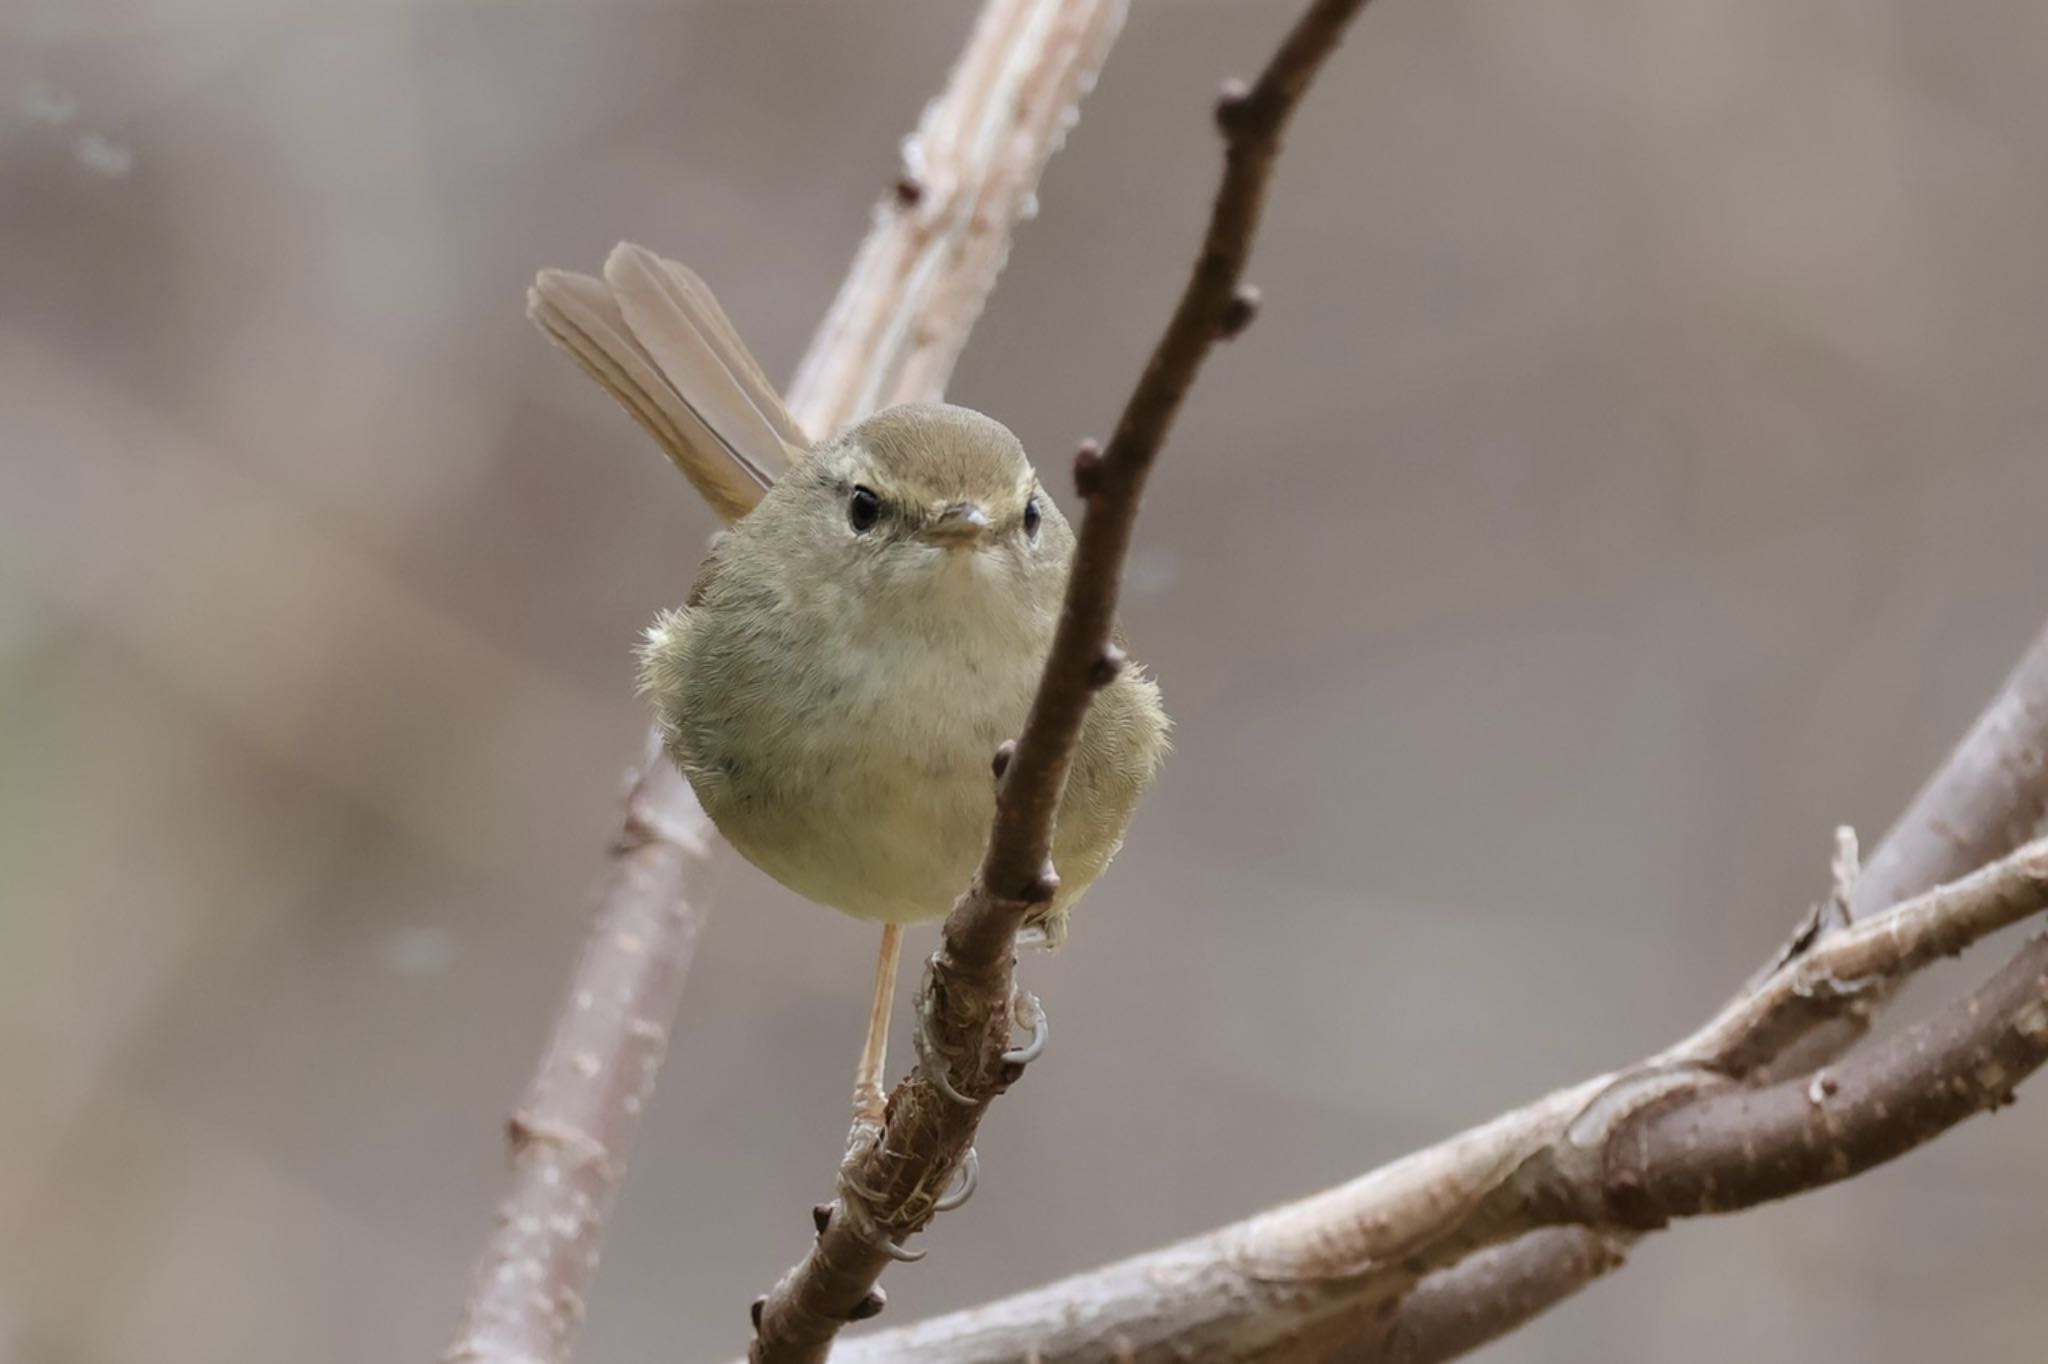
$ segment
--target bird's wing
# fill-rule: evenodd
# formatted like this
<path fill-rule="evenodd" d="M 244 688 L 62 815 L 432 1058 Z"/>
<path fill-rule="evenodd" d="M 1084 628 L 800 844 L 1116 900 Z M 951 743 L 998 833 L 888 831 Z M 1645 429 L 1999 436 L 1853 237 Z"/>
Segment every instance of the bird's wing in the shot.
<path fill-rule="evenodd" d="M 556 270 L 541 271 L 528 295 L 528 316 L 637 419 L 723 519 L 733 522 L 750 510 L 769 483 L 806 450 L 802 433 L 706 286 L 691 272 L 638 247 L 622 244 L 607 262 L 605 280 Z"/>

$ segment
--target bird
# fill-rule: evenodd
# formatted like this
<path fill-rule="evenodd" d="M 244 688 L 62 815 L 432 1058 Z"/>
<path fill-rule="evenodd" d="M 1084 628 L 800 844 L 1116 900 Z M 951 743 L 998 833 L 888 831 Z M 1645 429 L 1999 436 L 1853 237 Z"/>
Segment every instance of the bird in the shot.
<path fill-rule="evenodd" d="M 638 688 L 653 706 L 663 746 L 724 838 L 752 864 L 801 897 L 884 927 L 873 1002 L 855 1085 L 856 1120 L 880 1118 L 886 1034 L 903 926 L 943 916 L 969 884 L 987 843 L 994 812 L 993 755 L 1022 728 L 1050 646 L 1073 557 L 1076 536 L 1015 435 L 998 421 L 963 406 L 917 402 L 888 407 L 822 441 L 809 440 L 705 283 L 691 270 L 625 242 L 608 257 L 603 279 L 543 270 L 529 296 L 529 315 L 641 424 L 729 528 L 717 537 L 682 605 L 659 613 L 638 647 Z M 1059 889 L 1026 924 L 1044 947 L 1062 943 L 1072 907 L 1109 864 L 1169 745 L 1170 725 L 1155 680 L 1132 662 L 1094 695 L 1058 808 L 1052 849 Z"/>

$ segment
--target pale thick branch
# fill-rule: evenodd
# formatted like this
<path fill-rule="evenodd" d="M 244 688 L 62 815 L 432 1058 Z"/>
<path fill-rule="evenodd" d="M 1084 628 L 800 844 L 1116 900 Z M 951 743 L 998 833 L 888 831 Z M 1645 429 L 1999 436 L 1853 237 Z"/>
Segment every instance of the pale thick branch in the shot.
<path fill-rule="evenodd" d="M 458 1335 L 443 1358 L 451 1364 L 560 1364 L 568 1358 L 596 1262 L 603 1223 L 616 1195 L 641 1112 L 653 1085 L 703 913 L 706 873 L 723 848 L 689 788 L 652 741 L 631 782 L 626 814 L 586 940 L 541 1064 L 512 1123 L 512 1182 L 477 1270 Z M 884 403 L 937 398 L 1006 258 L 1009 238 L 1122 20 L 1125 0 L 989 0 L 947 93 L 929 107 L 906 153 L 906 172 L 878 204 L 874 223 L 788 394 L 792 411 L 809 432 L 831 432 Z"/>
<path fill-rule="evenodd" d="M 757 1364 L 806 1364 L 823 1358 L 840 1324 L 869 1311 L 875 1284 L 890 1259 L 875 1232 L 900 1243 L 933 1217 L 933 1198 L 970 1145 L 987 1106 L 1022 1070 L 1002 1057 L 1010 1036 L 1015 937 L 1028 911 L 1051 900 L 1059 883 L 1050 857 L 1054 819 L 1075 743 L 1094 694 L 1124 663 L 1111 640 L 1121 576 L 1146 478 L 1208 351 L 1249 322 L 1253 297 L 1240 287 L 1286 122 L 1364 0 L 1313 0 L 1250 90 L 1228 92 L 1217 112 L 1226 143 L 1226 166 L 1199 256 L 1181 299 L 1105 450 L 1083 449 L 1074 470 L 1084 509 L 1062 613 L 1031 710 L 999 781 L 990 842 L 976 877 L 951 912 L 921 988 L 920 1005 L 931 1021 L 936 1054 L 947 1058 L 953 1070 L 943 1089 L 922 1061 L 891 1096 L 882 1131 L 848 1158 L 847 1177 L 872 1196 L 873 1226 L 857 1226 L 839 1209 L 827 1219 L 812 1251 L 766 1297 L 751 1357 Z"/>
<path fill-rule="evenodd" d="M 1610 1139 L 1600 1183 L 1613 1220 L 1648 1227 L 1676 1217 L 1733 1211 L 1846 1179 L 1923 1144 L 1969 1116 L 2012 1102 L 2016 1086 L 2048 1059 L 2048 937 L 2036 937 L 1984 985 L 1925 1020 L 1809 1076 L 1794 1077 L 1760 1089 L 1728 1087 L 1651 1107 Z"/>
<path fill-rule="evenodd" d="M 592 925 L 544 1054 L 509 1127 L 513 1179 L 476 1272 L 459 1335 L 443 1356 L 447 1364 L 552 1364 L 567 1360 L 595 1268 L 602 1230 L 661 1061 L 704 913 L 704 895 L 722 846 L 681 780 L 652 739 L 632 782 L 622 829 L 600 889 Z"/>
<path fill-rule="evenodd" d="M 2048 949 L 2036 941 L 1988 984 L 1935 1019 L 1822 1074 L 1751 1090 L 1697 1061 L 1740 1037 L 1725 1014 L 1676 1047 L 1635 1067 L 1573 1086 L 1337 1188 L 1210 1234 L 1035 1291 L 855 1343 L 846 1356 L 859 1364 L 940 1359 L 989 1364 L 1035 1354 L 1045 1364 L 1100 1360 L 1111 1333 L 1132 1342 L 1134 1360 L 1170 1360 L 1181 1350 L 1217 1349 L 1243 1360 L 1442 1359 L 1490 1338 L 1618 1263 L 1634 1233 L 1672 1216 L 1742 1207 L 1830 1182 L 1908 1149 L 2000 1100 L 2048 1054 Z M 2048 906 L 2048 840 L 1827 939 L 1758 986 L 1760 999 L 1782 999 L 1818 982 L 1891 981 Z M 1765 1006 L 1738 1015 L 1753 1026 L 1767 1026 L 1777 1014 Z"/>
<path fill-rule="evenodd" d="M 2021 843 L 2048 815 L 2048 628 L 2036 635 L 1993 699 L 1918 792 L 1858 874 L 1849 907 L 1855 919 L 1878 913 L 1904 898 L 1955 878 Z M 1399 1358 L 1422 1364 L 1462 1353 L 1461 1339 L 1492 1340 L 1595 1278 L 1546 1275 L 1534 1258 L 1547 1251 L 1531 1237 L 1529 1250 L 1505 1247 L 1498 1261 L 1528 1255 L 1521 1279 L 1555 1290 L 1508 1299 L 1489 1295 L 1484 1277 L 1460 1275 L 1461 1266 L 1425 1280 L 1401 1310 L 1398 1334 L 1411 1344 Z M 1860 1010 L 1819 1009 L 1810 1019 L 1791 1009 L 1751 1034 L 1744 1050 L 1723 1052 L 1722 1064 L 1734 1071 L 1753 1065 L 1761 1072 L 1800 1075 L 1839 1055 L 1862 1035 L 1885 992 L 1873 990 Z M 1439 1337 L 1438 1328 L 1452 1321 L 1459 1329 Z"/>

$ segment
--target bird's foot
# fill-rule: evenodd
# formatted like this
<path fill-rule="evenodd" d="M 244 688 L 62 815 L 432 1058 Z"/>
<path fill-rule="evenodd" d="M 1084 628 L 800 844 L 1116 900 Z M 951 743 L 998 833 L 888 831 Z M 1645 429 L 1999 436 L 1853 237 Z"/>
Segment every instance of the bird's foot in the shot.
<path fill-rule="evenodd" d="M 892 1259 L 904 1263 L 914 1263 L 925 1258 L 926 1251 L 907 1249 L 883 1227 L 875 1212 L 882 1196 L 861 1183 L 855 1168 L 865 1152 L 864 1148 L 849 1151 L 838 1172 L 838 1203 L 854 1232 Z"/>
<path fill-rule="evenodd" d="M 1067 917 L 1064 911 L 1026 922 L 1018 931 L 1015 941 L 1018 950 L 1032 950 L 1053 951 L 1062 946 L 1067 934 Z"/>
<path fill-rule="evenodd" d="M 856 1168 L 866 1149 L 850 1150 L 838 1173 L 838 1202 L 851 1227 L 863 1238 L 894 1260 L 910 1264 L 925 1258 L 926 1251 L 906 1249 L 883 1225 L 876 1212 L 883 1195 L 861 1183 Z M 930 1198 L 931 1213 L 952 1212 L 967 1203 L 978 1187 L 979 1169 L 978 1153 L 970 1146 L 945 1191 Z M 819 1205 L 823 1211 L 814 1213 L 821 1235 L 831 1216 L 831 1205 Z"/>
<path fill-rule="evenodd" d="M 941 1094 L 959 1105 L 972 1107 L 977 1101 L 961 1091 L 952 1078 L 951 1056 L 939 1043 L 933 1034 L 935 1007 L 932 995 L 928 991 L 920 1000 L 914 1042 L 924 1072 Z M 1037 996 L 1014 985 L 1008 1007 L 1010 1022 L 1027 1033 L 1024 1043 L 1001 1052 L 1000 1059 L 1005 1066 L 1020 1068 L 1038 1059 L 1044 1052 L 1050 1033 L 1049 1020 Z"/>

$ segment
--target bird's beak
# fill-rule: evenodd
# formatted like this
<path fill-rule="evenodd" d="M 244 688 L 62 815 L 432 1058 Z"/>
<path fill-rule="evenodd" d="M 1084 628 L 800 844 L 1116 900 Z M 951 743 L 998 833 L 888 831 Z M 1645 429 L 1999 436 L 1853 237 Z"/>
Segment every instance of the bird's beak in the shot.
<path fill-rule="evenodd" d="M 947 507 L 923 532 L 923 538 L 929 543 L 947 549 L 969 548 L 982 543 L 993 525 L 984 510 L 973 502 L 960 502 Z"/>

